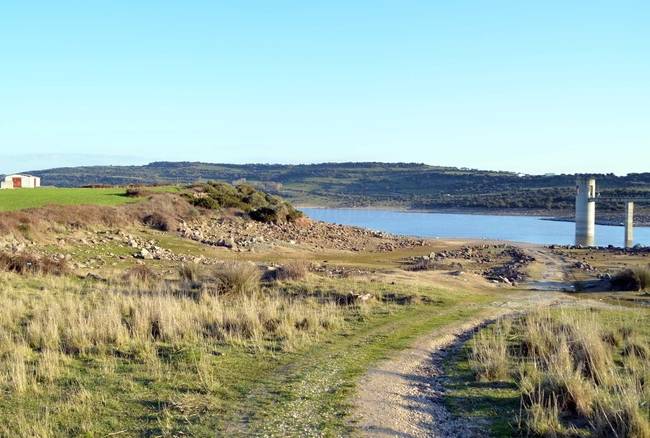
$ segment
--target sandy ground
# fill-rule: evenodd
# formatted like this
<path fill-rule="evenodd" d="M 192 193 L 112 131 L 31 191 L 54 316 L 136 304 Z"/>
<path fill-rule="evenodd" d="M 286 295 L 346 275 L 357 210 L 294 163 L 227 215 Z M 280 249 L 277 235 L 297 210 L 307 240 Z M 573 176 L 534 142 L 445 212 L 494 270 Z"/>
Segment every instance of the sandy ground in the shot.
<path fill-rule="evenodd" d="M 513 292 L 505 299 L 489 306 L 478 316 L 468 321 L 462 321 L 446 327 L 420 339 L 409 349 L 369 370 L 359 383 L 355 401 L 355 420 L 363 436 L 378 437 L 478 437 L 483 436 L 481 424 L 471 424 L 465 420 L 453 418 L 443 405 L 443 389 L 444 375 L 442 366 L 446 357 L 468 339 L 477 328 L 497 318 L 510 314 L 526 311 L 539 306 L 572 304 L 577 301 L 571 297 L 556 291 L 567 289 L 568 262 L 540 247 L 526 246 L 523 248 L 538 260 L 537 277 L 524 286 L 528 291 Z"/>

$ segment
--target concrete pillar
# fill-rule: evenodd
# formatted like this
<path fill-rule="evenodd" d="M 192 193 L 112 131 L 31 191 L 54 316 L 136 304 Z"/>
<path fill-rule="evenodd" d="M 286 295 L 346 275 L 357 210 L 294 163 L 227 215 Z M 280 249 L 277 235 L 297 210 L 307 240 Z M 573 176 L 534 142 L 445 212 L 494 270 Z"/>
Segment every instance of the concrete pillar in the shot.
<path fill-rule="evenodd" d="M 633 246 L 633 227 L 634 219 L 633 221 L 634 215 L 634 202 L 628 200 L 625 204 L 625 220 L 624 224 L 625 228 L 625 247 L 629 248 Z"/>
<path fill-rule="evenodd" d="M 575 212 L 575 237 L 576 245 L 589 246 L 594 246 L 595 240 L 595 211 L 596 183 L 595 178 L 590 177 L 581 176 L 577 178 L 577 186 Z"/>

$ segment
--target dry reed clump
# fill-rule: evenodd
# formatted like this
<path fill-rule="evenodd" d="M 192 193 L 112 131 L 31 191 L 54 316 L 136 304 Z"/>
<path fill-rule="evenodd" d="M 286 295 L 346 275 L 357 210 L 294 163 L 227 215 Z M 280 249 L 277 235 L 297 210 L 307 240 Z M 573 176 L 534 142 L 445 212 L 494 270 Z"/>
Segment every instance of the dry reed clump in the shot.
<path fill-rule="evenodd" d="M 216 267 L 213 272 L 214 277 L 220 284 L 220 291 L 223 293 L 241 295 L 248 295 L 256 293 L 260 290 L 261 273 L 258 267 L 252 263 L 246 262 L 228 261 Z"/>
<path fill-rule="evenodd" d="M 203 270 L 198 264 L 194 263 L 182 263 L 178 268 L 178 275 L 182 282 L 190 283 L 191 284 L 199 282 L 203 276 Z"/>
<path fill-rule="evenodd" d="M 157 274 L 150 268 L 144 264 L 137 264 L 132 267 L 128 269 L 123 273 L 122 278 L 124 281 L 132 285 L 139 283 L 145 285 L 147 285 L 155 281 L 159 278 Z"/>
<path fill-rule="evenodd" d="M 32 254 L 22 253 L 11 254 L 4 252 L 0 252 L 0 270 L 22 274 L 63 275 L 70 271 L 65 260 L 46 257 L 40 257 Z"/>
<path fill-rule="evenodd" d="M 309 266 L 307 262 L 299 260 L 294 260 L 284 264 L 273 271 L 273 280 L 278 281 L 296 281 L 304 279 L 306 277 L 309 270 Z"/>
<path fill-rule="evenodd" d="M 172 293 L 164 287 L 157 291 L 152 286 L 146 293 L 124 293 L 116 290 L 114 285 L 102 283 L 92 284 L 93 289 L 64 277 L 48 278 L 48 288 L 26 291 L 24 285 L 17 289 L 7 288 L 0 290 L 0 305 L 4 309 L 0 316 L 0 389 L 18 393 L 56 381 L 68 358 L 80 355 L 98 355 L 102 357 L 122 357 L 154 366 L 161 348 L 185 349 L 189 344 L 202 351 L 209 351 L 217 344 L 291 350 L 312 341 L 325 332 L 341 326 L 344 322 L 342 309 L 333 304 L 323 304 L 312 298 L 293 299 L 272 291 L 262 294 L 203 295 L 198 299 Z M 6 284 L 17 280 L 14 274 L 0 274 L 0 279 Z M 206 386 L 210 383 L 206 374 Z"/>
<path fill-rule="evenodd" d="M 478 378 L 485 380 L 500 380 L 508 371 L 502 367 L 505 362 L 509 369 L 516 369 L 519 373 L 513 373 L 521 394 L 522 413 L 520 426 L 529 434 L 536 436 L 575 436 L 587 434 L 602 437 L 650 437 L 650 422 L 646 406 L 650 401 L 650 367 L 645 359 L 650 349 L 647 339 L 639 335 L 631 328 L 642 323 L 633 321 L 639 314 L 632 310 L 619 319 L 613 319 L 596 311 L 574 309 L 558 311 L 538 310 L 513 321 L 511 340 L 507 339 L 507 332 L 501 329 L 498 324 L 479 333 L 471 345 L 470 361 Z"/>
<path fill-rule="evenodd" d="M 509 373 L 508 352 L 508 346 L 507 339 L 511 329 L 511 325 L 510 320 L 502 319 L 492 326 L 480 331 L 471 341 L 471 345 L 470 364 L 478 381 L 488 381 L 501 380 L 507 378 Z"/>

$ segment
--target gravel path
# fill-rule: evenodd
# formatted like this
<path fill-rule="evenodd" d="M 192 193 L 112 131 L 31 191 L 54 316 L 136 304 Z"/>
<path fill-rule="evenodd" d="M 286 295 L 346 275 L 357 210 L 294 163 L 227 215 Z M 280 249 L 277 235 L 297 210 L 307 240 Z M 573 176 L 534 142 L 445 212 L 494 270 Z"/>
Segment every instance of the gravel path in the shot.
<path fill-rule="evenodd" d="M 575 303 L 575 298 L 553 291 L 558 289 L 548 287 L 531 287 L 531 291 L 514 294 L 506 301 L 492 304 L 475 318 L 447 326 L 419 340 L 409 349 L 369 370 L 359 383 L 355 401 L 356 422 L 363 436 L 384 437 L 483 437 L 482 424 L 452 417 L 443 404 L 445 378 L 443 368 L 445 358 L 459 349 L 479 327 L 499 317 L 528 310 L 539 306 Z M 545 271 L 537 282 L 531 282 L 536 286 L 559 285 L 563 280 L 565 262 L 542 250 L 526 248 L 545 264 Z"/>

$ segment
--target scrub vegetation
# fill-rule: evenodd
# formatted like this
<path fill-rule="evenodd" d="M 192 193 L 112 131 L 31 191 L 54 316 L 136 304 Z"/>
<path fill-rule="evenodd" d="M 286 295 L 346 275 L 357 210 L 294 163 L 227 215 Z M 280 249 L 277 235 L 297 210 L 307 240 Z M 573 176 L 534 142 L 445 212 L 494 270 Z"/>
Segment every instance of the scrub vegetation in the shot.
<path fill-rule="evenodd" d="M 302 217 L 302 213 L 280 198 L 260 191 L 248 184 L 243 183 L 235 185 L 213 181 L 208 183 L 196 184 L 190 187 L 191 192 L 187 194 L 192 204 L 198 207 L 215 210 L 227 208 L 240 210 L 249 214 L 251 218 L 259 222 L 278 223 L 293 221 Z"/>

